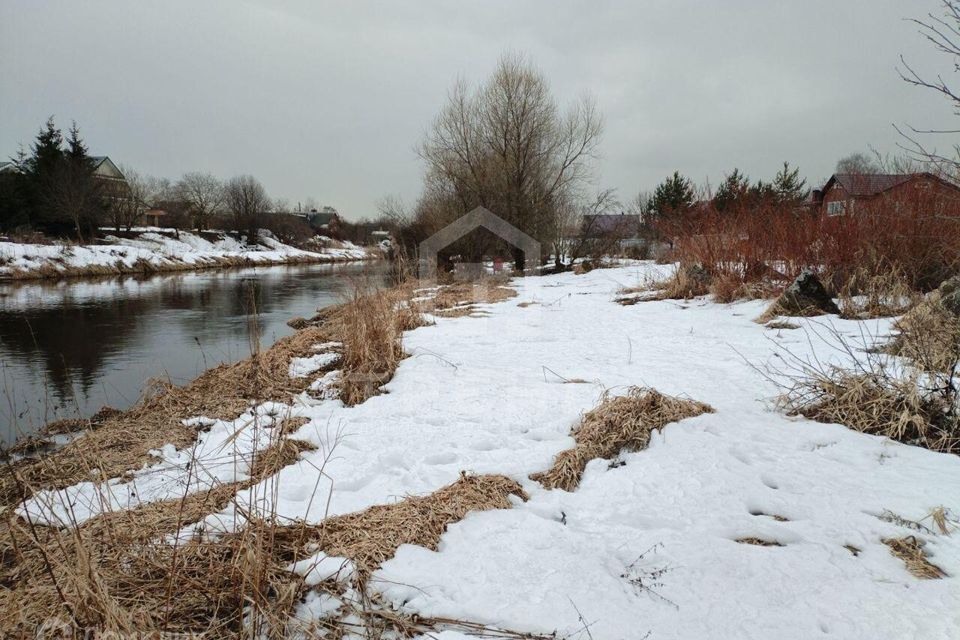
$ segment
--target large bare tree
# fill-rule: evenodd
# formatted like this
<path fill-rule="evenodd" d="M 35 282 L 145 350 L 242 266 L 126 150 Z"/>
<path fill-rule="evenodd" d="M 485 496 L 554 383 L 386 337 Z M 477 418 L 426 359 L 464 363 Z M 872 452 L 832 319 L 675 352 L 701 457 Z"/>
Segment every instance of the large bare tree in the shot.
<path fill-rule="evenodd" d="M 247 243 L 252 245 L 256 242 L 258 231 L 265 224 L 266 218 L 271 209 L 272 203 L 265 189 L 257 179 L 250 175 L 242 175 L 229 179 L 224 188 L 226 205 L 232 217 L 235 231 L 246 232 Z"/>
<path fill-rule="evenodd" d="M 418 207 L 418 216 L 430 227 L 446 224 L 478 205 L 484 206 L 547 246 L 555 239 L 560 221 L 558 214 L 582 193 L 590 177 L 590 168 L 602 131 L 602 120 L 592 99 L 584 97 L 562 112 L 543 75 L 524 56 L 504 55 L 492 76 L 476 89 L 459 80 L 451 90 L 446 104 L 433 123 L 419 148 L 419 154 L 427 163 L 424 194 Z M 514 250 L 514 262 L 522 269 L 523 254 Z"/>
<path fill-rule="evenodd" d="M 960 70 L 960 0 L 942 0 L 944 12 L 941 16 L 929 14 L 923 19 L 913 19 L 913 23 L 918 26 L 920 34 L 936 49 L 950 58 L 955 72 Z M 915 159 L 942 173 L 947 174 L 956 179 L 960 173 L 960 144 L 953 144 L 953 156 L 946 156 L 927 147 L 919 138 L 924 134 L 959 134 L 960 129 L 953 128 L 941 129 L 919 128 L 911 126 L 906 130 L 896 128 L 906 141 L 903 147 Z M 955 113 L 960 115 L 960 91 L 948 85 L 942 75 L 933 76 L 920 72 L 912 66 L 901 55 L 900 77 L 910 84 L 930 90 L 946 98 L 953 104 Z"/>
<path fill-rule="evenodd" d="M 192 221 L 192 226 L 199 232 L 207 228 L 211 217 L 222 209 L 225 199 L 224 186 L 216 177 L 209 173 L 199 172 L 191 172 L 185 174 L 177 183 L 175 188 L 178 198 L 187 203 Z"/>

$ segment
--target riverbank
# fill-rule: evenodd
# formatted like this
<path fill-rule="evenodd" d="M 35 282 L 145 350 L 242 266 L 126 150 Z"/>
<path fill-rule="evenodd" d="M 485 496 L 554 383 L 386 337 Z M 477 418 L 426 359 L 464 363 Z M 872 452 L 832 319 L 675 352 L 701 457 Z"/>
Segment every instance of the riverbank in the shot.
<path fill-rule="evenodd" d="M 250 356 L 250 315 L 255 313 L 261 348 L 268 348 L 278 339 L 294 332 L 286 323 L 293 316 L 311 317 L 319 309 L 345 301 L 358 281 L 386 284 L 387 265 L 381 261 L 355 261 L 334 263 L 263 266 L 137 275 L 63 279 L 10 280 L 0 285 L 0 448 L 11 444 L 19 437 L 35 433 L 46 423 L 58 419 L 88 418 L 105 405 L 124 410 L 136 402 L 153 377 L 162 379 L 184 385 L 214 365 L 235 362 Z"/>
<path fill-rule="evenodd" d="M 828 633 L 855 639 L 957 636 L 960 622 L 942 612 L 960 609 L 960 539 L 955 522 L 960 506 L 960 458 L 781 413 L 772 404 L 780 389 L 769 377 L 787 351 L 799 358 L 842 364 L 853 355 L 837 351 L 831 336 L 885 338 L 893 320 L 790 319 L 796 329 L 771 329 L 756 322 L 768 301 L 719 304 L 706 297 L 617 304 L 620 293 L 666 275 L 669 267 L 637 262 L 633 266 L 453 287 L 415 285 L 373 298 L 363 294 L 313 319 L 305 330 L 254 360 L 209 374 L 181 392 L 157 395 L 158 413 L 108 417 L 85 436 L 39 463 L 21 462 L 2 486 L 15 547 L 2 535 L 0 619 L 30 622 L 59 611 L 75 626 L 144 631 L 206 632 L 224 638 L 245 625 L 287 637 L 380 629 L 410 635 L 440 631 L 449 640 L 506 629 L 497 637 L 653 637 L 657 638 L 762 637 L 806 639 Z M 922 553 L 942 574 L 920 576 L 905 546 Z M 165 421 L 131 432 L 128 423 L 159 414 Z"/>
<path fill-rule="evenodd" d="M 373 259 L 374 254 L 359 246 L 324 238 L 316 241 L 317 249 L 306 250 L 283 244 L 267 230 L 261 230 L 257 246 L 243 244 L 224 232 L 193 232 L 154 228 L 146 228 L 125 238 L 107 235 L 100 244 L 31 244 L 0 242 L 0 280 L 54 279 L 65 278 L 135 274 L 144 275 L 166 272 L 287 264 L 329 263 Z"/>

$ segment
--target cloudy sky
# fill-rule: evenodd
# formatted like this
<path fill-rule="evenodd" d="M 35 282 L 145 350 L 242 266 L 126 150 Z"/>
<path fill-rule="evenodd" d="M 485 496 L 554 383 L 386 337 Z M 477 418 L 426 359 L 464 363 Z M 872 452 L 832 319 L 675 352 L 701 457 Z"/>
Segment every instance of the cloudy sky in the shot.
<path fill-rule="evenodd" d="M 50 113 L 64 126 L 76 119 L 92 151 L 151 174 L 175 178 L 186 171 L 205 170 L 223 177 L 246 172 L 259 177 L 272 195 L 296 202 L 312 196 L 354 218 L 375 214 L 376 202 L 387 193 L 415 201 L 423 168 L 413 150 L 456 77 L 482 81 L 503 51 L 524 52 L 543 70 L 561 103 L 588 91 L 595 96 L 607 122 L 597 171 L 597 186 L 613 186 L 625 200 L 677 168 L 699 182 L 716 182 L 734 166 L 757 178 L 770 178 L 784 159 L 797 164 L 812 183 L 830 175 L 838 157 L 872 145 L 883 153 L 896 151 L 895 122 L 947 129 L 956 117 L 943 99 L 901 82 L 896 70 L 901 53 L 917 68 L 950 74 L 949 61 L 926 45 L 906 18 L 940 11 L 938 0 L 771 0 L 588 2 L 530 1 L 251 2 L 0 0 L 0 153 L 4 158 L 29 141 Z"/>

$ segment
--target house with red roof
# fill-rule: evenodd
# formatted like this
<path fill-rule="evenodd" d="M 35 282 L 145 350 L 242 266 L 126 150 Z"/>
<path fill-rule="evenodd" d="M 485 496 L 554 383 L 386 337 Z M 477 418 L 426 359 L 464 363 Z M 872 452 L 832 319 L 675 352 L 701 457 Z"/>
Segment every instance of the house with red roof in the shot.
<path fill-rule="evenodd" d="M 905 174 L 834 174 L 821 189 L 812 191 L 809 205 L 824 215 L 833 216 L 874 211 L 914 213 L 936 217 L 960 215 L 960 186 L 928 172 Z"/>

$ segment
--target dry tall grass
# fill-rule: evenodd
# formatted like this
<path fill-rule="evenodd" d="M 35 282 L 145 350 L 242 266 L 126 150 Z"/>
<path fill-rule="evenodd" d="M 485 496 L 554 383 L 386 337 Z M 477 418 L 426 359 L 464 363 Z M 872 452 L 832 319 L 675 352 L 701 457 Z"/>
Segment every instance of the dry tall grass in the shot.
<path fill-rule="evenodd" d="M 587 463 L 596 458 L 613 458 L 623 450 L 634 451 L 645 449 L 649 443 L 652 430 L 661 428 L 667 424 L 713 411 L 709 405 L 691 400 L 664 395 L 653 389 L 631 387 L 626 395 L 616 396 L 605 393 L 598 406 L 583 416 L 581 422 L 573 431 L 572 435 L 576 441 L 576 446 L 557 455 L 553 465 L 549 470 L 533 474 L 529 477 L 549 489 L 557 488 L 572 492 L 577 487 Z"/>
<path fill-rule="evenodd" d="M 886 348 L 889 353 L 910 359 L 923 371 L 950 377 L 957 372 L 957 367 L 960 362 L 960 317 L 942 305 L 940 293 L 935 290 L 895 322 L 897 333 L 892 341 Z"/>
<path fill-rule="evenodd" d="M 172 542 L 164 537 L 226 505 L 237 488 L 224 486 L 180 499 L 104 514 L 80 526 L 61 530 L 38 527 L 10 517 L 0 554 L 0 584 L 0 626 L 8 635 L 28 637 L 47 620 L 58 617 L 74 630 L 93 629 L 100 633 L 194 633 L 206 638 L 264 637 L 285 638 L 291 629 L 306 626 L 343 634 L 350 631 L 378 634 L 383 632 L 432 631 L 445 627 L 471 629 L 480 636 L 496 631 L 467 621 L 429 619 L 400 614 L 376 603 L 376 594 L 368 589 L 368 576 L 402 544 L 417 544 L 434 550 L 447 526 L 475 510 L 511 508 L 510 495 L 527 498 L 517 483 L 502 476 L 465 476 L 432 494 L 329 519 L 315 525 L 280 525 L 272 518 L 251 517 L 240 531 L 214 539 L 194 538 Z M 320 550 L 351 559 L 359 571 L 343 585 L 330 579 L 313 586 L 289 565 L 309 558 Z M 307 623 L 294 619 L 295 608 L 311 588 L 341 601 L 340 611 L 328 618 Z M 259 474 L 243 485 L 248 487 L 264 479 Z M 267 464 L 260 473 L 273 474 L 277 469 Z M 278 460 L 283 457 L 264 452 L 264 459 Z M 509 631 L 495 637 L 521 637 Z"/>
<path fill-rule="evenodd" d="M 940 579 L 947 575 L 941 568 L 931 563 L 923 549 L 924 543 L 915 536 L 908 536 L 900 538 L 888 538 L 881 541 L 890 549 L 892 554 L 902 560 L 910 573 L 919 579 Z"/>
<path fill-rule="evenodd" d="M 357 288 L 348 302 L 341 306 L 334 320 L 335 332 L 342 345 L 342 354 L 339 396 L 346 405 L 355 405 L 378 393 L 381 386 L 391 379 L 404 354 L 401 342 L 402 332 L 423 324 L 418 314 L 411 310 L 399 290 L 376 291 Z"/>
<path fill-rule="evenodd" d="M 788 352 L 780 361 L 785 369 L 775 372 L 770 378 L 782 387 L 778 404 L 788 412 L 823 422 L 842 424 L 856 430 L 943 452 L 960 452 L 960 407 L 954 377 L 959 360 L 945 357 L 938 346 L 930 347 L 929 336 L 911 332 L 901 333 L 893 344 L 901 355 L 916 354 L 919 359 L 899 362 L 875 349 L 854 347 L 848 338 L 835 329 L 827 329 L 828 338 L 836 348 L 844 352 L 849 365 L 841 367 L 813 359 L 801 359 Z M 919 306 L 908 315 L 918 313 Z"/>
<path fill-rule="evenodd" d="M 920 298 L 917 292 L 913 290 L 899 267 L 894 266 L 884 270 L 868 269 L 862 266 L 854 271 L 837 293 L 842 317 L 852 319 L 866 319 L 901 315 L 918 303 Z"/>
<path fill-rule="evenodd" d="M 470 511 L 511 507 L 509 495 L 527 499 L 519 484 L 502 476 L 466 476 L 430 495 L 410 498 L 314 524 L 280 524 L 272 511 L 279 470 L 298 461 L 311 444 L 288 437 L 304 420 L 287 420 L 271 431 L 271 445 L 251 456 L 247 480 L 221 485 L 176 499 L 98 515 L 84 522 L 55 529 L 18 517 L 13 507 L 40 489 L 64 487 L 83 480 L 116 477 L 151 460 L 148 451 L 169 442 L 182 449 L 195 440 L 198 430 L 183 426 L 182 419 L 199 415 L 230 419 L 261 400 L 286 400 L 310 384 L 311 378 L 290 378 L 290 359 L 311 355 L 316 342 L 341 342 L 343 376 L 358 383 L 342 392 L 352 402 L 361 402 L 391 376 L 402 354 L 400 333 L 422 323 L 408 287 L 382 292 L 360 289 L 344 304 L 323 311 L 298 333 L 240 363 L 211 370 L 184 388 L 160 384 L 137 406 L 123 413 L 106 412 L 94 420 L 58 426 L 57 430 L 88 428 L 83 438 L 59 450 L 7 466 L 0 489 L 0 627 L 7 635 L 32 637 L 45 622 L 60 620 L 71 635 L 83 632 L 133 634 L 194 633 L 206 638 L 262 637 L 285 638 L 293 630 L 342 637 L 352 632 L 367 637 L 408 637 L 446 628 L 503 638 L 540 637 L 506 631 L 471 622 L 400 614 L 379 601 L 367 583 L 370 574 L 402 544 L 420 544 L 434 549 L 446 527 Z M 349 557 L 358 569 L 352 584 L 309 583 L 289 566 L 319 551 Z M 211 539 L 203 535 L 183 536 L 186 527 L 231 506 L 244 524 L 237 532 Z M 316 589 L 341 602 L 336 614 L 324 620 L 296 621 L 293 613 L 309 589 Z M 246 489 L 255 509 L 249 510 L 234 499 L 239 490 Z"/>

